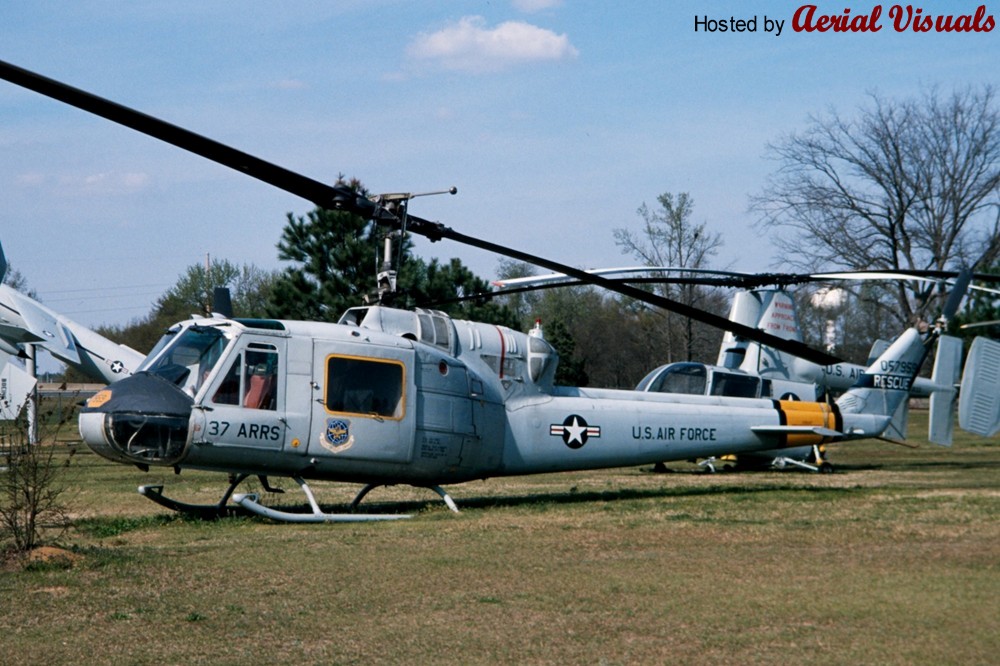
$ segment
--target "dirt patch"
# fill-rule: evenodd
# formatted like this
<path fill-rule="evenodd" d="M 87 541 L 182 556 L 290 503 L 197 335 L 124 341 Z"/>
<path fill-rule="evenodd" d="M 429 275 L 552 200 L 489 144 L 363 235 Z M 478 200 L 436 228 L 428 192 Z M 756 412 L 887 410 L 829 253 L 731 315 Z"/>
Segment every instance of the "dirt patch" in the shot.
<path fill-rule="evenodd" d="M 66 549 L 52 546 L 40 546 L 27 553 L 10 556 L 3 564 L 3 569 L 8 571 L 23 569 L 36 565 L 45 565 L 60 566 L 68 568 L 73 566 L 82 559 L 82 555 Z"/>
<path fill-rule="evenodd" d="M 64 560 L 70 563 L 77 563 L 82 557 L 81 555 L 72 551 L 61 548 L 49 546 L 43 546 L 33 549 L 27 556 L 28 562 L 51 562 L 59 560 Z"/>

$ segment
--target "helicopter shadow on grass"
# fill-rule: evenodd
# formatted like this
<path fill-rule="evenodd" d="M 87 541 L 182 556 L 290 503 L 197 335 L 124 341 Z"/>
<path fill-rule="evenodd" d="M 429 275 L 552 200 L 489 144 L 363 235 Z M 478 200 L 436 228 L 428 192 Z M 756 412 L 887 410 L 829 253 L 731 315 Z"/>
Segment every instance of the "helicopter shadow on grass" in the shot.
<path fill-rule="evenodd" d="M 491 496 L 468 497 L 457 500 L 460 512 L 469 511 L 512 508 L 529 508 L 544 510 L 560 506 L 657 500 L 720 496 L 757 496 L 775 493 L 802 492 L 846 493 L 855 492 L 855 488 L 818 488 L 807 485 L 785 484 L 770 486 L 737 486 L 713 484 L 701 487 L 683 487 L 648 489 L 625 488 L 610 490 L 598 490 L 579 491 L 574 486 L 565 491 Z M 445 510 L 444 504 L 436 499 L 410 501 L 374 501 L 360 505 L 352 511 L 346 504 L 320 504 L 322 511 L 333 513 L 352 513 L 358 515 L 399 514 L 416 514 Z M 271 508 L 294 512 L 300 512 L 308 506 L 304 503 L 288 503 L 282 506 L 270 505 Z"/>
<path fill-rule="evenodd" d="M 1000 469 L 1000 461 L 989 460 L 975 461 L 936 460 L 931 461 L 895 462 L 889 463 L 837 464 L 836 468 L 838 472 L 845 473 L 867 471 L 889 471 L 902 472 L 920 470 L 924 471 L 939 470 L 957 470 Z"/>
<path fill-rule="evenodd" d="M 753 483 L 734 485 L 709 481 L 713 476 L 700 471 L 686 473 L 674 471 L 670 475 L 707 477 L 705 485 L 650 488 L 626 488 L 580 491 L 574 485 L 563 491 L 463 497 L 456 500 L 460 511 L 469 511 L 514 508 L 532 508 L 540 510 L 582 504 L 609 504 L 642 501 L 707 497 L 763 497 L 779 493 L 823 494 L 827 496 L 845 496 L 864 490 L 859 486 L 828 487 L 804 483 L 786 482 L 764 485 Z M 447 513 L 442 501 L 436 498 L 402 501 L 380 501 L 374 498 L 353 508 L 343 503 L 319 503 L 323 512 L 362 515 L 397 514 Z M 965 462 L 943 460 L 885 464 L 876 463 L 837 464 L 835 474 L 840 475 L 869 471 L 891 471 L 970 470 L 984 468 L 1000 468 L 1000 461 Z M 271 495 L 271 501 L 264 502 L 273 509 L 302 513 L 309 510 L 306 502 L 287 501 L 286 496 Z M 758 477 L 768 474 L 795 475 L 804 479 L 813 478 L 814 472 L 791 470 L 750 470 L 721 473 L 726 477 L 737 474 Z M 253 515 L 237 507 L 229 506 L 230 515 Z"/>

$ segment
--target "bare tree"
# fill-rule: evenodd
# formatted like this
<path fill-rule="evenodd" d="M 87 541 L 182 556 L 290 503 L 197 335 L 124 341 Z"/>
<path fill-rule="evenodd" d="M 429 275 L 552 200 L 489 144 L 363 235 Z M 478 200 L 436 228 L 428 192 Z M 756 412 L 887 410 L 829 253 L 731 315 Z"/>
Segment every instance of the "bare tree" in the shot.
<path fill-rule="evenodd" d="M 1000 115 L 992 87 L 962 89 L 944 98 L 933 87 L 918 97 L 895 102 L 873 94 L 854 119 L 845 119 L 832 110 L 826 117 L 812 117 L 804 133 L 790 135 L 769 147 L 769 154 L 780 164 L 762 194 L 752 198 L 752 208 L 760 213 L 763 227 L 791 232 L 779 239 L 783 260 L 805 270 L 840 268 L 859 270 L 925 269 L 948 270 L 964 266 L 991 265 L 1000 255 Z M 919 283 L 900 283 L 887 289 L 896 322 L 906 324 L 938 308 Z"/>
<path fill-rule="evenodd" d="M 0 437 L 8 445 L 0 459 L 0 555 L 24 555 L 41 544 L 44 535 L 51 541 L 59 538 L 70 526 L 69 512 L 63 498 L 64 486 L 59 483 L 60 469 L 54 461 L 54 446 L 33 444 L 29 441 L 24 417 L 19 417 L 16 421 L 0 424 Z"/>
<path fill-rule="evenodd" d="M 693 269 L 706 268 L 723 243 L 721 234 L 707 231 L 705 223 L 697 224 L 691 220 L 694 203 L 689 193 L 674 194 L 667 192 L 658 196 L 659 209 L 650 209 L 644 202 L 637 212 L 643 222 L 641 230 L 637 233 L 625 228 L 614 229 L 614 238 L 624 254 L 630 254 L 649 266 L 664 266 Z M 651 324 L 648 334 L 651 341 L 659 339 L 662 353 L 661 362 L 692 359 L 707 354 L 710 358 L 716 354 L 722 333 L 674 313 L 656 311 L 660 315 L 647 321 Z M 661 284 L 655 288 L 662 295 L 690 306 L 716 310 L 720 307 L 710 290 L 695 285 Z"/>

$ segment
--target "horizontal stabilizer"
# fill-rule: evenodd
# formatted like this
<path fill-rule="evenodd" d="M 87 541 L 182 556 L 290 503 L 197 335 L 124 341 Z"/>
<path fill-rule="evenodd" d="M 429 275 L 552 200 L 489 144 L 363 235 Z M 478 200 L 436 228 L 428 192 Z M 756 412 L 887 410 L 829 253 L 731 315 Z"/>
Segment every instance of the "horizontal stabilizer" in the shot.
<path fill-rule="evenodd" d="M 961 386 L 959 404 L 959 424 L 962 429 L 972 433 L 988 437 L 1000 432 L 1000 353 L 1000 342 L 978 336 L 972 344 L 966 363 Z"/>
<path fill-rule="evenodd" d="M 756 433 L 761 434 L 771 434 L 775 435 L 788 434 L 812 434 L 824 437 L 842 437 L 844 433 L 820 426 L 800 425 L 768 425 L 764 426 L 752 426 L 751 430 Z"/>

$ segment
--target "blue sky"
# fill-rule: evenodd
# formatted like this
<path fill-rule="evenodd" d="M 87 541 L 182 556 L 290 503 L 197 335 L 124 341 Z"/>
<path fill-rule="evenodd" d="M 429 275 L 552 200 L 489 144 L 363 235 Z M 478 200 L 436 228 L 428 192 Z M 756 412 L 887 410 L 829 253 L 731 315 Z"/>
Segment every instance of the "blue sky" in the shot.
<path fill-rule="evenodd" d="M 418 199 L 412 211 L 473 235 L 584 268 L 631 263 L 614 245 L 612 229 L 638 225 L 637 207 L 664 192 L 689 192 L 695 201 L 695 218 L 726 238 L 714 266 L 749 271 L 780 270 L 780 259 L 753 225 L 747 197 L 759 192 L 776 165 L 766 159 L 765 147 L 832 108 L 849 117 L 873 90 L 886 97 L 911 97 L 926 88 L 1000 83 L 1000 28 L 985 34 L 896 33 L 885 4 L 879 33 L 795 33 L 789 24 L 801 2 L 586 2 L 571 0 L 264 2 L 18 2 L 0 1 L 0 58 L 149 113 L 317 179 L 332 181 L 340 174 L 358 177 L 375 192 L 459 189 L 458 195 Z M 189 266 L 211 256 L 268 268 L 280 267 L 275 248 L 288 213 L 305 214 L 311 204 L 234 172 L 12 85 L 0 81 L 0 238 L 8 258 L 50 306 L 85 324 L 123 323 L 147 313 L 151 304 Z M 460 258 L 485 278 L 494 277 L 497 257 L 453 244 L 417 242 L 418 255 Z M 695 17 L 757 19 L 757 32 L 695 32 Z M 939 1 L 916 4 L 926 12 L 973 13 L 981 2 Z M 820 14 L 866 14 L 875 4 L 817 1 Z M 764 31 L 764 16 L 785 22 L 781 36 Z M 985 2 L 988 14 L 1000 14 L 1000 3 Z"/>

